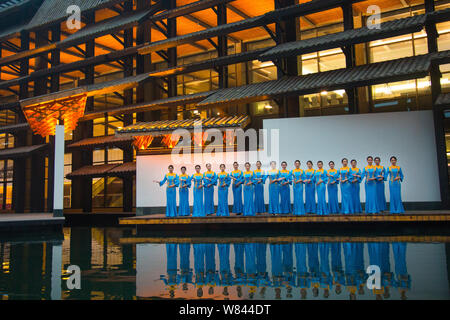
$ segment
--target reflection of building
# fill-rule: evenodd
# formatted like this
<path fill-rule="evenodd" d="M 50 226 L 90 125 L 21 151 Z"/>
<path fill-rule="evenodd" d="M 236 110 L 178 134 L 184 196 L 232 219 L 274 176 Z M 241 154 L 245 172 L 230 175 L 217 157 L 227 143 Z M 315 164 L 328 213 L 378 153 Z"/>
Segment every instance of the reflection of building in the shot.
<path fill-rule="evenodd" d="M 135 205 L 135 175 L 133 139 L 113 136 L 117 129 L 144 122 L 237 116 L 248 115 L 251 127 L 261 128 L 263 118 L 271 118 L 429 109 L 435 104 L 435 121 L 442 197 L 445 203 L 448 195 L 444 113 L 449 104 L 446 93 L 449 87 L 448 54 L 450 35 L 447 1 L 315 0 L 310 1 L 280 0 L 258 0 L 258 7 L 246 0 L 167 1 L 125 0 L 81 1 L 82 30 L 69 30 L 65 22 L 66 8 L 73 3 L 68 0 L 35 0 L 29 1 L 5 2 L 0 11 L 0 150 L 0 175 L 0 210 L 37 211 L 51 210 L 53 183 L 52 135 L 48 136 L 58 116 L 64 118 L 66 127 L 74 129 L 66 133 L 68 147 L 65 159 L 66 174 L 73 173 L 65 180 L 64 207 L 88 212 L 102 209 L 131 211 Z M 168 146 L 167 138 L 160 136 L 154 139 L 142 138 L 135 146 L 157 151 Z M 368 5 L 379 5 L 381 12 L 381 29 L 368 29 Z M 32 134 L 26 119 L 34 130 L 44 135 Z M 441 51 L 441 56 L 432 55 L 436 51 Z"/>

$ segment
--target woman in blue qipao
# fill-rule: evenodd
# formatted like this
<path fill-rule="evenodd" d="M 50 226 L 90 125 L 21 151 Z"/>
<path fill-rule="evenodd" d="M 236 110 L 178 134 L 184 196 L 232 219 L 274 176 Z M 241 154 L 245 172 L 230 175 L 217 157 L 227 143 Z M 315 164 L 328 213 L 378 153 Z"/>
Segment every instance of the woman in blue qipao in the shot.
<path fill-rule="evenodd" d="M 245 167 L 246 171 L 243 172 L 243 178 L 244 182 L 243 186 L 244 200 L 244 206 L 243 215 L 246 216 L 253 216 L 255 215 L 254 196 L 254 181 L 255 183 L 253 172 L 250 170 L 251 166 L 249 162 L 247 162 L 246 164 L 245 162 Z"/>
<path fill-rule="evenodd" d="M 375 214 L 379 212 L 377 205 L 377 195 L 376 182 L 377 168 L 373 164 L 373 157 L 368 155 L 367 160 L 368 165 L 363 169 L 362 175 L 362 179 L 365 178 L 365 189 L 366 197 L 365 208 L 365 212 L 369 214 Z"/>
<path fill-rule="evenodd" d="M 255 202 L 255 211 L 257 214 L 266 212 L 264 197 L 264 185 L 267 177 L 265 173 L 261 168 L 262 165 L 260 161 L 257 161 L 256 164 L 257 169 L 253 171 L 254 175 L 255 183 L 254 188 L 255 196 L 254 194 Z"/>
<path fill-rule="evenodd" d="M 229 174 L 225 171 L 225 164 L 221 164 L 220 167 L 220 171 L 217 176 L 218 176 L 218 201 L 217 216 L 229 216 L 228 195 L 228 191 L 231 181 Z"/>
<path fill-rule="evenodd" d="M 190 215 L 189 194 L 189 189 L 191 186 L 191 180 L 190 176 L 186 174 L 186 167 L 184 166 L 182 167 L 181 168 L 181 173 L 179 177 L 179 201 L 178 216 L 188 216 Z"/>
<path fill-rule="evenodd" d="M 291 213 L 290 188 L 291 183 L 292 185 L 291 173 L 290 171 L 286 169 L 287 165 L 287 164 L 284 160 L 281 164 L 282 170 L 280 170 L 279 179 L 279 183 L 280 205 L 280 213 L 283 214 L 287 214 Z"/>
<path fill-rule="evenodd" d="M 335 169 L 335 165 L 334 161 L 329 161 L 329 168 L 330 168 L 327 172 L 327 176 L 328 180 L 327 184 L 328 198 L 328 212 L 331 214 L 336 214 L 340 212 L 338 198 L 338 194 L 339 174 L 338 170 Z"/>
<path fill-rule="evenodd" d="M 388 169 L 387 177 L 389 177 L 390 202 L 390 213 L 404 213 L 404 210 L 401 197 L 401 182 L 403 182 L 404 176 L 401 167 L 397 166 L 397 159 L 394 155 L 390 159 L 391 165 Z"/>
<path fill-rule="evenodd" d="M 341 192 L 341 214 L 350 214 L 354 212 L 353 204 L 352 187 L 350 180 L 350 168 L 348 165 L 348 158 L 343 158 L 341 162 L 342 166 L 339 171 L 339 181 Z"/>
<path fill-rule="evenodd" d="M 204 182 L 203 181 L 204 189 L 204 207 L 205 213 L 206 215 L 210 215 L 214 214 L 215 209 L 214 208 L 214 186 L 216 186 L 217 182 L 217 174 L 211 170 L 211 164 L 207 163 L 209 164 L 206 164 L 207 171 L 203 174 Z"/>
<path fill-rule="evenodd" d="M 269 206 L 268 213 L 271 214 L 279 214 L 280 212 L 280 203 L 278 183 L 279 179 L 279 171 L 276 167 L 276 162 L 272 160 L 270 164 L 271 168 L 268 172 L 269 186 Z"/>
<path fill-rule="evenodd" d="M 313 180 L 315 172 L 312 161 L 308 161 L 307 164 L 308 169 L 304 171 L 305 194 L 305 209 L 306 213 L 316 213 L 315 187 L 315 185 Z"/>
<path fill-rule="evenodd" d="M 201 217 L 205 216 L 205 213 L 203 205 L 203 175 L 200 171 L 201 169 L 200 165 L 196 165 L 195 167 L 195 171 L 196 171 L 191 177 L 191 181 L 193 185 L 193 212 L 192 216 L 195 217 Z"/>
<path fill-rule="evenodd" d="M 174 168 L 173 165 L 169 165 L 168 170 L 170 171 L 164 177 L 164 179 L 160 181 L 154 180 L 154 182 L 162 186 L 167 182 L 166 193 L 166 217 L 177 217 L 176 192 L 176 188 L 179 184 L 179 180 L 178 175 L 173 172 Z"/>
<path fill-rule="evenodd" d="M 376 175 L 377 177 L 376 183 L 377 189 L 377 205 L 379 212 L 381 212 L 386 211 L 387 207 L 385 193 L 385 183 L 387 175 L 386 169 L 381 165 L 381 161 L 380 157 L 375 157 L 374 159 L 375 165 L 377 169 Z"/>
<path fill-rule="evenodd" d="M 230 172 L 230 177 L 233 181 L 232 185 L 233 199 L 233 203 L 232 212 L 240 216 L 243 212 L 242 192 L 242 188 L 243 180 L 242 171 L 239 170 L 239 165 L 236 161 L 233 164 L 234 171 Z"/>
<path fill-rule="evenodd" d="M 300 167 L 301 163 L 298 159 L 294 163 L 294 168 L 291 173 L 292 177 L 293 191 L 294 202 L 293 207 L 293 215 L 301 215 L 305 214 L 305 210 L 303 196 L 303 186 L 304 172 Z"/>
<path fill-rule="evenodd" d="M 362 213 L 362 210 L 360 198 L 360 185 L 362 178 L 360 169 L 356 167 L 357 163 L 357 161 L 355 160 L 351 160 L 350 176 L 350 180 L 352 188 L 352 198 L 354 213 Z"/>
<path fill-rule="evenodd" d="M 317 200 L 316 213 L 320 215 L 327 215 L 328 213 L 328 209 L 326 199 L 326 186 L 328 179 L 327 175 L 327 171 L 323 169 L 323 164 L 322 160 L 317 162 L 318 169 L 315 171 L 313 180 L 314 180 L 316 190 L 317 194 Z"/>

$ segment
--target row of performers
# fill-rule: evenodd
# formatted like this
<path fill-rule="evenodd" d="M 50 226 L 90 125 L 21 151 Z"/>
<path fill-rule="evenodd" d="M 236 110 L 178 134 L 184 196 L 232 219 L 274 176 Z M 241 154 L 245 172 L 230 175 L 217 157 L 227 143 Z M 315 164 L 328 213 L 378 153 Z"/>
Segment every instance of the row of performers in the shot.
<path fill-rule="evenodd" d="M 190 215 L 189 196 L 189 189 L 193 184 L 193 217 L 199 217 L 214 214 L 214 187 L 218 186 L 218 199 L 217 216 L 229 216 L 228 193 L 230 183 L 232 187 L 233 199 L 232 212 L 239 215 L 252 216 L 258 213 L 265 213 L 264 185 L 268 179 L 269 189 L 269 200 L 268 213 L 273 214 L 288 214 L 301 215 L 307 213 L 315 213 L 321 215 L 336 213 L 348 214 L 355 213 L 363 213 L 360 198 L 360 183 L 364 180 L 366 196 L 365 212 L 372 214 L 381 213 L 387 209 L 385 193 L 385 181 L 389 180 L 390 200 L 390 213 L 404 213 L 401 197 L 401 183 L 404 178 L 402 170 L 397 164 L 397 160 L 394 156 L 390 158 L 391 166 L 386 168 L 380 164 L 380 158 L 369 156 L 367 160 L 367 166 L 362 170 L 358 169 L 356 160 L 351 160 L 350 167 L 346 158 L 342 159 L 342 165 L 341 169 L 336 169 L 333 161 L 329 161 L 329 170 L 324 170 L 322 161 L 317 161 L 317 170 L 313 166 L 312 160 L 307 162 L 308 169 L 304 170 L 300 168 L 301 164 L 299 160 L 294 161 L 294 170 L 287 170 L 287 162 L 281 162 L 281 170 L 278 170 L 274 161 L 270 162 L 271 169 L 266 172 L 261 169 L 262 163 L 257 160 L 256 169 L 252 171 L 250 163 L 245 163 L 245 171 L 241 171 L 237 162 L 233 164 L 234 170 L 227 174 L 225 164 L 220 164 L 220 173 L 216 173 L 211 170 L 211 164 L 206 165 L 207 171 L 201 174 L 199 165 L 195 166 L 195 173 L 191 175 L 186 174 L 186 168 L 182 166 L 180 175 L 173 172 L 174 168 L 170 165 L 164 179 L 156 182 L 161 186 L 167 184 L 166 193 L 167 197 L 166 216 L 171 217 Z M 177 213 L 176 188 L 179 188 L 179 205 Z M 341 191 L 341 205 L 338 201 L 338 184 Z M 291 185 L 293 185 L 293 206 L 291 206 Z"/>
<path fill-rule="evenodd" d="M 179 244 L 179 268 L 177 256 L 177 244 L 166 244 L 167 260 L 167 276 L 160 277 L 167 287 L 171 297 L 175 297 L 175 291 L 179 286 L 186 292 L 192 284 L 197 290 L 197 297 L 203 297 L 203 288 L 208 288 L 208 295 L 214 295 L 214 287 L 223 287 L 222 292 L 224 299 L 230 295 L 229 288 L 235 287 L 238 298 L 243 296 L 243 287 L 248 287 L 249 298 L 253 298 L 258 287 L 260 291 L 260 298 L 265 298 L 267 288 L 275 288 L 275 298 L 281 298 L 281 289 L 286 288 L 286 298 L 293 298 L 292 291 L 294 287 L 300 289 L 300 297 L 304 300 L 307 296 L 308 289 L 312 289 L 313 296 L 317 297 L 321 288 L 323 292 L 323 297 L 328 298 L 333 287 L 336 294 L 341 294 L 343 289 L 347 289 L 350 299 L 355 299 L 357 294 L 362 295 L 366 286 L 367 278 L 364 256 L 364 243 L 337 243 L 305 243 L 269 244 L 270 252 L 271 274 L 267 267 L 267 243 L 256 243 L 234 244 L 234 273 L 230 265 L 230 244 L 217 244 L 217 248 L 220 266 L 216 266 L 216 244 L 192 244 L 194 255 L 193 273 L 190 264 L 190 244 Z M 371 242 L 367 244 L 370 265 L 380 266 L 381 278 L 380 288 L 372 290 L 377 299 L 390 297 L 390 288 L 397 288 L 402 299 L 406 299 L 406 292 L 411 288 L 411 279 L 406 267 L 406 243 Z M 390 247 L 392 247 L 395 267 L 392 273 L 390 259 Z M 344 264 L 342 260 L 342 251 L 344 258 Z"/>

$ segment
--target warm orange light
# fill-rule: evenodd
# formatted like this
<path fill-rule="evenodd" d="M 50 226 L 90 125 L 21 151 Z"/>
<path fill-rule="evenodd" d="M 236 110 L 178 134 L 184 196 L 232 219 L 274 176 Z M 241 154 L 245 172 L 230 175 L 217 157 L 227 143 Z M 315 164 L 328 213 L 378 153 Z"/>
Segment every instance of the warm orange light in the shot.
<path fill-rule="evenodd" d="M 152 135 L 148 135 L 150 136 L 138 136 L 134 137 L 133 145 L 139 150 L 144 150 L 148 148 L 151 144 L 154 138 Z"/>
<path fill-rule="evenodd" d="M 193 140 L 195 145 L 201 147 L 202 147 L 206 141 L 208 136 L 208 133 L 206 132 L 197 132 L 193 133 Z"/>
<path fill-rule="evenodd" d="M 230 146 L 234 145 L 235 137 L 235 132 L 231 130 L 226 130 L 225 132 L 224 139 L 224 143 L 229 146 Z"/>
<path fill-rule="evenodd" d="M 76 95 L 66 98 L 58 100 L 49 101 L 27 106 L 22 108 L 25 116 L 31 128 L 35 134 L 38 134 L 44 137 L 55 134 L 55 127 L 60 119 L 64 120 L 65 132 L 73 131 L 76 128 L 78 121 L 84 114 L 87 97 L 87 94 Z"/>
<path fill-rule="evenodd" d="M 166 136 L 165 134 L 161 142 L 169 148 L 173 148 L 178 142 L 180 138 L 180 135 L 172 134 L 167 134 Z"/>

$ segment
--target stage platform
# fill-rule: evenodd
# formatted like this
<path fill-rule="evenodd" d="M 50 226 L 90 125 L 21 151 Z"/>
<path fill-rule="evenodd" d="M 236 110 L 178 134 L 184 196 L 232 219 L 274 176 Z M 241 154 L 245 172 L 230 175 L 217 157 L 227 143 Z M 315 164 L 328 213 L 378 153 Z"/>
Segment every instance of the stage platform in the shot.
<path fill-rule="evenodd" d="M 1 235 L 8 233 L 29 232 L 36 231 L 44 233 L 44 231 L 60 231 L 64 225 L 65 219 L 64 217 L 53 217 L 53 214 L 49 213 L 19 213 L 15 214 L 0 214 L 0 227 Z"/>
<path fill-rule="evenodd" d="M 442 234 L 450 233 L 450 211 L 411 211 L 404 214 L 386 214 L 368 215 L 364 214 L 336 215 L 329 215 L 323 216 L 312 214 L 298 216 L 290 215 L 275 215 L 263 214 L 252 217 L 232 215 L 228 217 L 218 217 L 214 215 L 205 217 L 181 217 L 169 218 L 162 214 L 123 218 L 119 219 L 119 224 L 126 226 L 135 226 L 138 231 L 148 231 L 159 232 L 167 236 L 170 232 L 205 233 L 236 231 L 263 232 L 267 234 L 284 230 L 289 231 L 314 231 L 318 234 L 323 234 L 356 230 L 361 232 L 368 231 L 375 231 L 375 233 L 391 232 L 397 230 L 409 231 L 404 228 L 423 228 L 433 227 L 433 230 Z"/>

